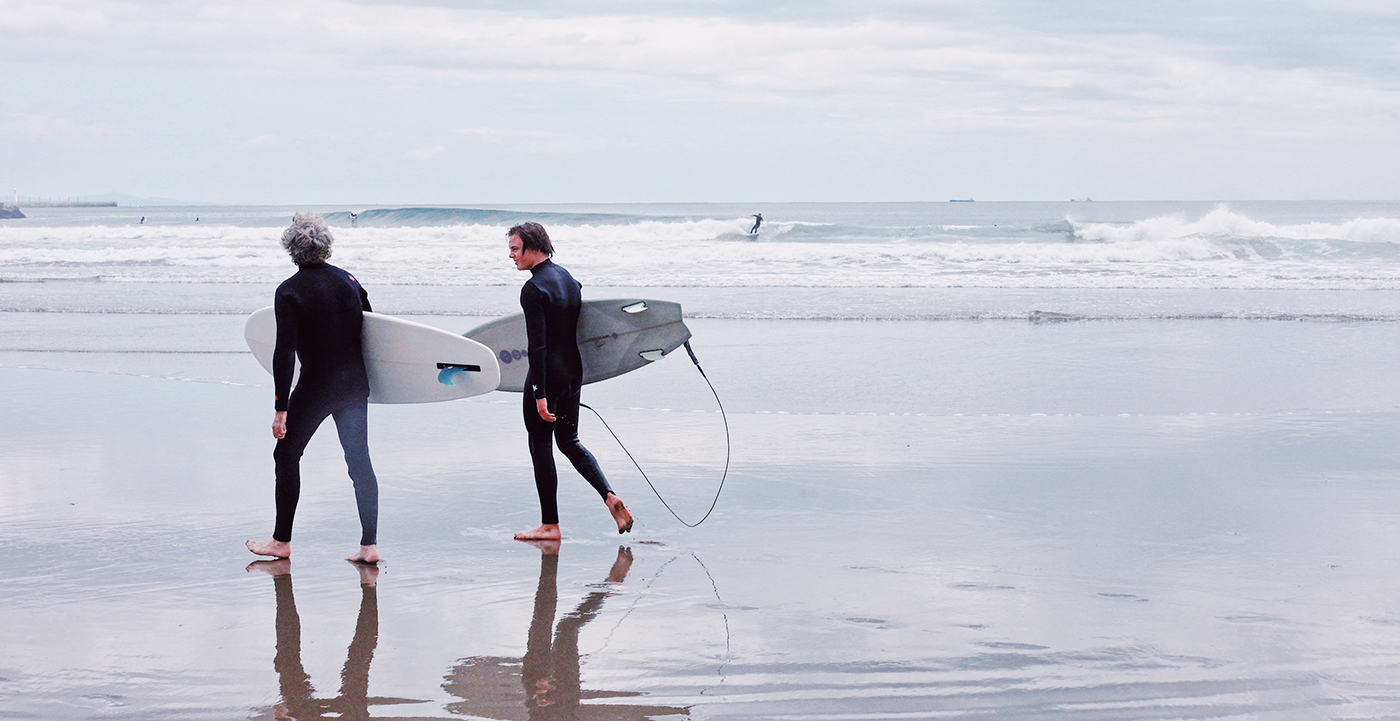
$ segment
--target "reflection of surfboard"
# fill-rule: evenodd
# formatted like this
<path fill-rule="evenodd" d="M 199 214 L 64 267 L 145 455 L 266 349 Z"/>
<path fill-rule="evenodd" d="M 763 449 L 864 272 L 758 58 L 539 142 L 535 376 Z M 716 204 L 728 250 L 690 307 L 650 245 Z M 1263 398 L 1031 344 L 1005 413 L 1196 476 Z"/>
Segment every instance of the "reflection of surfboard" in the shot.
<path fill-rule="evenodd" d="M 633 299 L 609 299 L 583 302 L 580 312 L 577 337 L 584 368 L 583 384 L 605 380 L 641 367 L 659 359 L 684 343 L 691 335 L 682 318 L 680 305 L 674 302 Z M 523 314 L 517 313 L 476 327 L 463 335 L 490 347 L 500 362 L 500 390 L 522 393 L 527 369 L 527 336 Z"/>
<path fill-rule="evenodd" d="M 441 329 L 394 317 L 366 312 L 364 316 L 362 344 L 371 391 L 369 402 L 390 404 L 417 403 L 453 400 L 482 394 L 494 390 L 499 383 L 500 371 L 492 350 L 478 343 Z M 245 339 L 260 364 L 271 373 L 276 336 L 276 319 L 272 306 L 252 313 L 245 326 Z"/>

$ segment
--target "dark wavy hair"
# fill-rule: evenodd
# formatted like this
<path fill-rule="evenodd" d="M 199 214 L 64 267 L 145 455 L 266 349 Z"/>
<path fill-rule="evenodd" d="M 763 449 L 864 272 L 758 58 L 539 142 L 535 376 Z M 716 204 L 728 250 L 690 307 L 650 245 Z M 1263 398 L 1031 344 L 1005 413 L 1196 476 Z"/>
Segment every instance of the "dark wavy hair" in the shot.
<path fill-rule="evenodd" d="M 550 239 L 545 229 L 539 223 L 528 221 L 510 228 L 507 234 L 508 238 L 513 236 L 521 238 L 523 250 L 532 250 L 540 252 L 550 257 L 555 253 Z"/>
<path fill-rule="evenodd" d="M 331 256 L 333 239 L 332 233 L 322 218 L 313 213 L 296 213 L 292 223 L 283 233 L 281 243 L 291 257 L 294 263 L 298 265 L 323 262 Z"/>

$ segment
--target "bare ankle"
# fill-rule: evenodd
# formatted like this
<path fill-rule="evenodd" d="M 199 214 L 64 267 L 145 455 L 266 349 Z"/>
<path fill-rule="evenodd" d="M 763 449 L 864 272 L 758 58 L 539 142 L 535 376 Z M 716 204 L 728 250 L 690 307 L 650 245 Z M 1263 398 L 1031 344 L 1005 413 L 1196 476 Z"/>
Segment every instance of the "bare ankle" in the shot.
<path fill-rule="evenodd" d="M 348 561 L 360 563 L 367 563 L 371 564 L 376 563 L 381 559 L 377 551 L 377 545 L 371 544 L 369 545 L 361 545 L 359 551 L 347 558 Z"/>
<path fill-rule="evenodd" d="M 290 542 L 279 541 L 274 538 L 271 538 L 266 541 L 258 542 L 247 540 L 245 544 L 249 551 L 257 555 L 269 556 L 277 558 L 289 558 L 291 550 L 290 546 Z"/>
<path fill-rule="evenodd" d="M 523 541 L 536 540 L 560 540 L 562 536 L 559 524 L 543 524 L 532 529 L 514 534 L 514 539 Z"/>

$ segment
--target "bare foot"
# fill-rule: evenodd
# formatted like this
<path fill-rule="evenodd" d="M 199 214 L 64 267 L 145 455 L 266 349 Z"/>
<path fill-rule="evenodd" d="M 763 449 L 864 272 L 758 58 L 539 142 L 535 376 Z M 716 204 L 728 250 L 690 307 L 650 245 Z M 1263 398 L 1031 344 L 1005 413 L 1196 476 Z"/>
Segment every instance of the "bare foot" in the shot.
<path fill-rule="evenodd" d="M 275 560 L 257 560 L 252 562 L 245 568 L 245 572 L 251 572 L 255 570 L 261 571 L 273 577 L 290 574 L 291 570 L 290 558 L 280 558 Z"/>
<path fill-rule="evenodd" d="M 620 498 L 610 492 L 605 500 L 607 506 L 617 525 L 619 534 L 630 532 L 634 524 L 634 520 L 629 512 L 624 505 Z"/>
<path fill-rule="evenodd" d="M 539 549 L 543 555 L 558 555 L 561 548 L 561 541 L 557 540 L 534 540 L 522 539 L 522 541 Z"/>
<path fill-rule="evenodd" d="M 348 561 L 359 563 L 374 564 L 380 560 L 376 545 L 373 544 L 360 546 L 359 552 L 347 558 Z"/>
<path fill-rule="evenodd" d="M 246 547 L 254 554 L 264 556 L 270 556 L 278 558 L 289 558 L 291 549 L 289 542 L 283 542 L 270 538 L 266 541 L 262 542 L 257 542 L 250 540 L 245 542 Z"/>
<path fill-rule="evenodd" d="M 620 583 L 624 581 L 633 561 L 633 556 L 630 547 L 620 546 L 618 550 L 618 555 L 605 582 Z"/>
<path fill-rule="evenodd" d="M 352 565 L 359 571 L 361 585 L 365 587 L 375 587 L 377 584 L 377 579 L 381 569 L 376 565 L 371 563 L 346 559 L 351 561 Z"/>
<path fill-rule="evenodd" d="M 536 540 L 560 540 L 562 537 L 559 524 L 543 524 L 532 529 L 514 534 L 514 539 L 523 541 Z"/>

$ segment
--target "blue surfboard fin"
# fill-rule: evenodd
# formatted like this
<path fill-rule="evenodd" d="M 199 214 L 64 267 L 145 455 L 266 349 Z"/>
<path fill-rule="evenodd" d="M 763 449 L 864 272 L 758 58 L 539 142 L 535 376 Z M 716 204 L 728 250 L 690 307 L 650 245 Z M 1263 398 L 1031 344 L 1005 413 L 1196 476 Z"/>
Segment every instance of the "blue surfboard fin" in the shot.
<path fill-rule="evenodd" d="M 440 370 L 438 377 L 439 384 L 455 386 L 455 379 L 457 375 L 466 372 L 480 372 L 480 366 L 476 365 L 469 365 L 438 363 L 437 365 Z"/>

